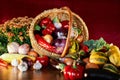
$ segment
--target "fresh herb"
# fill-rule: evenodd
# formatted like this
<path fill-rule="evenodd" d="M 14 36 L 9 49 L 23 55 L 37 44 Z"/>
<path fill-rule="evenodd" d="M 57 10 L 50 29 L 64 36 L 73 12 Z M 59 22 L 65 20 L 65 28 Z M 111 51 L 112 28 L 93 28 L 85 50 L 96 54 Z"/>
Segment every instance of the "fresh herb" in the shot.
<path fill-rule="evenodd" d="M 8 25 L 8 27 L 6 27 L 6 31 L 2 32 L 2 28 L 0 31 L 0 55 L 7 52 L 7 44 L 11 42 L 16 42 L 20 44 L 20 45 L 26 43 L 30 45 L 31 47 L 30 37 L 29 39 L 28 31 L 26 26 L 24 26 L 20 28 L 12 27 L 11 29 Z"/>
<path fill-rule="evenodd" d="M 2 55 L 2 54 L 7 52 L 7 49 L 8 39 L 6 35 L 1 32 L 3 31 L 0 31 L 0 55 Z"/>
<path fill-rule="evenodd" d="M 22 44 L 26 43 L 30 45 L 31 45 L 29 36 L 27 31 L 27 27 L 25 26 L 21 28 L 18 28 L 12 27 L 12 29 L 6 28 L 8 29 L 7 32 L 7 33 L 11 32 L 10 33 L 14 34 L 14 36 L 8 36 L 9 38 L 9 42 L 19 42 L 17 43 Z"/>

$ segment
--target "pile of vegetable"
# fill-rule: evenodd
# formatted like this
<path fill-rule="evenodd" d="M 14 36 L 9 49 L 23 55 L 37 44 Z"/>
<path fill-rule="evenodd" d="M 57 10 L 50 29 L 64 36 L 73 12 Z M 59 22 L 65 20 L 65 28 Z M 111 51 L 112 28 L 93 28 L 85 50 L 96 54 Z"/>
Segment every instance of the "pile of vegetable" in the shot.
<path fill-rule="evenodd" d="M 65 80 L 86 80 L 93 79 L 93 80 L 97 77 L 101 79 L 116 80 L 120 79 L 120 53 L 120 49 L 115 45 L 107 43 L 102 37 L 98 40 L 93 40 L 83 41 L 83 39 L 82 30 L 77 27 L 77 26 L 73 24 L 72 27 L 69 41 L 69 46 L 67 51 L 67 55 L 58 59 L 53 59 L 45 55 L 41 55 L 32 49 L 32 48 L 28 34 L 29 26 L 30 23 L 19 26 L 17 23 L 21 22 L 21 18 L 17 20 L 13 18 L 12 22 L 15 22 L 18 27 L 9 24 L 3 25 L 6 27 L 1 27 L 0 32 L 0 54 L 1 52 L 0 61 L 0 66 L 8 67 L 10 65 L 14 67 L 16 67 L 22 72 L 26 71 L 30 69 L 36 70 L 40 70 L 45 68 L 51 65 L 56 68 L 61 70 L 64 76 Z M 38 44 L 49 51 L 54 52 L 58 54 L 62 54 L 66 44 L 66 40 L 68 35 L 69 24 L 68 20 L 59 21 L 58 17 L 54 17 L 52 21 L 49 17 L 45 17 L 34 27 L 35 29 L 34 34 Z"/>
<path fill-rule="evenodd" d="M 109 72 L 113 75 L 117 75 L 118 77 L 120 73 L 119 69 L 120 61 L 119 62 L 120 55 L 120 51 L 118 47 L 112 44 L 107 43 L 103 38 L 101 38 L 98 40 L 92 40 L 84 41 L 83 43 L 83 36 L 81 30 L 77 26 L 73 25 L 72 26 L 69 42 L 70 40 L 68 51 L 67 49 L 67 54 L 65 57 L 61 58 L 59 58 L 57 64 L 55 64 L 51 62 L 52 65 L 63 72 L 65 79 L 66 80 L 81 80 L 85 78 L 90 78 L 89 74 L 92 75 L 93 71 L 92 73 L 88 73 L 90 69 L 97 70 L 101 70 L 102 73 L 106 73 L 101 75 L 104 75 Z M 69 21 L 67 20 L 61 21 L 56 17 L 51 20 L 50 18 L 46 17 L 45 16 L 35 27 L 34 35 L 38 43 L 38 44 L 49 51 L 54 52 L 61 55 L 65 47 L 67 35 L 68 35 L 69 23 Z M 103 78 L 108 79 L 109 77 L 101 77 Z M 100 78 L 101 76 L 96 76 Z M 110 78 L 113 79 L 114 79 L 114 77 Z M 95 75 L 94 78 L 96 77 Z M 97 74 L 96 72 L 95 74 Z M 118 78 L 117 76 L 116 78 Z M 86 76 L 87 75 L 89 76 Z"/>
<path fill-rule="evenodd" d="M 0 61 L 1 59 L 0 64 L 0 66 L 3 66 L 8 67 L 9 64 L 11 64 L 11 66 L 16 67 L 18 67 L 19 70 L 23 72 L 28 70 L 28 69 L 32 68 L 36 70 L 40 70 L 42 67 L 46 67 L 47 66 L 49 62 L 49 58 L 46 56 L 39 56 L 38 53 L 36 53 L 31 47 L 30 49 L 30 45 L 26 43 L 25 43 L 21 45 L 19 43 L 15 42 L 12 42 L 7 45 L 7 49 L 8 53 L 5 53 L 0 56 Z"/>
<path fill-rule="evenodd" d="M 5 22 L 4 24 L 0 24 L 0 55 L 7 52 L 7 44 L 11 42 L 19 42 L 17 43 L 22 44 L 26 43 L 30 45 L 31 47 L 31 44 L 28 31 L 29 31 L 30 25 L 33 19 L 34 18 L 29 18 L 26 16 L 24 17 L 22 17 L 14 18 Z"/>
<path fill-rule="evenodd" d="M 64 50 L 64 47 L 65 49 L 67 43 L 66 41 L 68 36 L 69 26 L 69 20 L 62 20 L 62 21 L 56 16 L 52 19 L 48 17 L 46 17 L 42 19 L 38 22 L 39 23 L 35 25 L 34 33 L 36 40 L 40 46 L 49 51 L 52 52 L 56 53 L 61 55 Z M 82 42 L 83 40 L 83 36 L 80 28 L 77 28 L 79 27 L 73 24 L 73 28 L 72 26 L 70 37 L 72 38 L 70 38 L 71 44 L 69 48 L 69 52 L 72 53 L 76 52 L 72 49 L 71 49 L 73 44 L 74 45 L 75 45 Z M 76 42 L 75 43 L 71 43 L 74 42 L 71 40 L 76 40 Z"/>
<path fill-rule="evenodd" d="M 73 54 L 69 53 L 66 57 L 58 59 L 60 60 L 60 63 L 55 66 L 57 69 L 61 69 L 62 70 L 65 77 L 65 80 L 81 80 L 86 79 L 84 80 L 95 79 L 96 77 L 99 78 L 109 80 L 118 80 L 119 77 L 120 79 L 120 69 L 119 71 L 120 65 L 120 50 L 117 46 L 112 44 L 108 44 L 103 38 L 98 39 L 100 40 L 90 40 L 83 42 L 82 46 L 78 46 L 82 48 L 81 49 L 75 53 Z M 110 77 L 108 76 L 113 76 L 111 75 L 115 75 L 114 77 Z M 81 72 L 78 71 L 80 70 Z M 76 66 L 75 64 L 76 62 Z M 72 66 L 72 70 L 71 68 Z"/>

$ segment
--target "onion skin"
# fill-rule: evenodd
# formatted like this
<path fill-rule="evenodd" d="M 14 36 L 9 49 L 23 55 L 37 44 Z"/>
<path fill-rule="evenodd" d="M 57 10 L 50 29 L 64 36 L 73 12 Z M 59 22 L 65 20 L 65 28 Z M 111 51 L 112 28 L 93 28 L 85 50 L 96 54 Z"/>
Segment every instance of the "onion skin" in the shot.
<path fill-rule="evenodd" d="M 53 41 L 53 37 L 51 35 L 47 34 L 44 36 L 43 35 L 44 40 L 49 43 L 51 43 Z"/>
<path fill-rule="evenodd" d="M 17 53 L 18 52 L 19 44 L 16 42 L 12 42 L 7 45 L 7 49 L 9 53 Z"/>
<path fill-rule="evenodd" d="M 27 54 L 29 52 L 30 48 L 31 47 L 27 44 L 24 44 L 20 46 L 18 50 L 19 54 Z"/>

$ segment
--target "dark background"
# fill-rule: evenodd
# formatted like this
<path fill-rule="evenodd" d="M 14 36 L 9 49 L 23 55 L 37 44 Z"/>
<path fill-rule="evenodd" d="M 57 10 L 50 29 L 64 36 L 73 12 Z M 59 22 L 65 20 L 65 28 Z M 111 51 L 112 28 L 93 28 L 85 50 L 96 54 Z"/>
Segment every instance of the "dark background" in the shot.
<path fill-rule="evenodd" d="M 0 0 L 0 23 L 2 23 L 7 20 L 12 18 L 15 17 L 23 16 L 34 17 L 43 11 L 47 9 L 54 8 L 59 8 L 63 6 L 67 6 L 71 8 L 71 10 L 79 15 L 85 22 L 88 27 L 90 36 L 90 39 L 100 39 L 98 38 L 103 37 L 107 42 L 116 44 L 117 45 L 120 47 L 120 0 Z"/>

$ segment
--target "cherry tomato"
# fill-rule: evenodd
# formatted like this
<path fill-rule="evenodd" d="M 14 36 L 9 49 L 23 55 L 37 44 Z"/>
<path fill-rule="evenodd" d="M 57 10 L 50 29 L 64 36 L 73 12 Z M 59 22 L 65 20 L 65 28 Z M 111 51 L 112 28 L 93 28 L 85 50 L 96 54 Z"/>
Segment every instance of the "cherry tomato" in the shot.
<path fill-rule="evenodd" d="M 40 62 L 43 66 L 44 67 L 46 67 L 48 65 L 49 61 L 49 60 L 48 56 L 45 56 L 45 55 L 41 57 L 37 57 L 36 60 Z"/>
<path fill-rule="evenodd" d="M 67 20 L 65 20 L 61 22 L 63 28 L 68 29 L 69 27 L 69 21 Z"/>
<path fill-rule="evenodd" d="M 45 26 L 51 23 L 52 23 L 51 19 L 47 17 L 46 17 L 42 19 L 40 23 L 40 26 Z"/>

